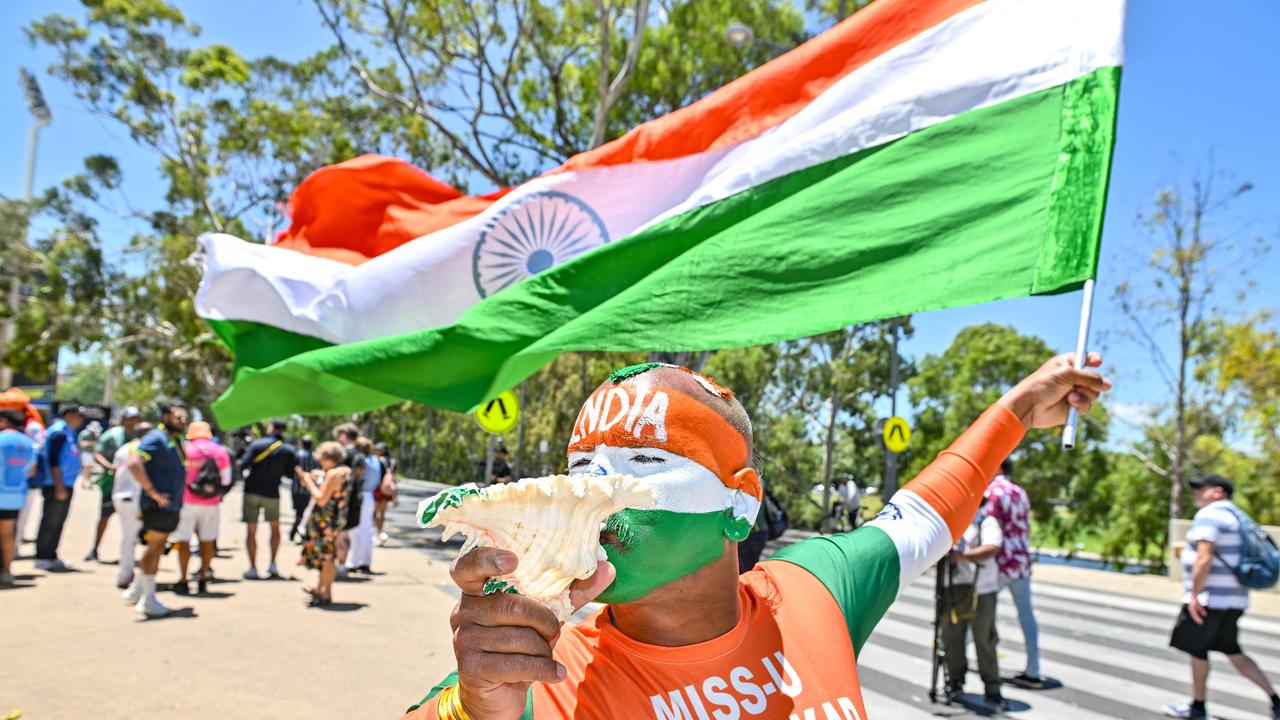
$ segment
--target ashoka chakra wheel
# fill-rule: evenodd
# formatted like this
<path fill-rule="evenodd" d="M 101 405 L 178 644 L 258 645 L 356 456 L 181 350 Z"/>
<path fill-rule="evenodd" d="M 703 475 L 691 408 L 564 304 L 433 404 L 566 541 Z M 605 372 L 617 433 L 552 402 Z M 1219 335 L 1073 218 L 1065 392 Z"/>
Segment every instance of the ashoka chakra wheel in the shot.
<path fill-rule="evenodd" d="M 487 297 L 509 286 L 598 247 L 609 241 L 607 230 L 598 215 L 581 200 L 560 191 L 544 191 L 530 194 L 505 208 L 492 218 L 481 233 L 473 254 L 473 277 L 480 297 Z"/>

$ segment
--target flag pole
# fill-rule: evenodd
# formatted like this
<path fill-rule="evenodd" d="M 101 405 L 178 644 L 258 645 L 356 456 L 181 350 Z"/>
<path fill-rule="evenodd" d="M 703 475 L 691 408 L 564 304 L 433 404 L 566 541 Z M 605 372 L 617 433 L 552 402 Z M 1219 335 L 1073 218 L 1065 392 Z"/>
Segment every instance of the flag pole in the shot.
<path fill-rule="evenodd" d="M 1095 280 L 1088 279 L 1084 282 L 1082 304 L 1078 334 L 1075 352 L 1074 365 L 1076 369 L 1084 369 L 1086 362 L 1086 347 L 1091 318 Z M 1071 407 L 1067 421 L 1062 434 L 1062 447 L 1067 450 L 1073 449 L 1076 443 L 1079 415 L 1076 407 Z"/>

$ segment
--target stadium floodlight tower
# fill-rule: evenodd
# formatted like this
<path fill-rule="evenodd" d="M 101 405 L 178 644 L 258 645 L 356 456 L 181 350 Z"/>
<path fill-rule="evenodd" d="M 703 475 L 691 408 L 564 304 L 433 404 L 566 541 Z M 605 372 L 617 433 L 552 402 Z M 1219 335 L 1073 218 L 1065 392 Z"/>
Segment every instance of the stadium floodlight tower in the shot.
<path fill-rule="evenodd" d="M 32 200 L 37 142 L 40 129 L 52 122 L 53 117 L 36 77 L 25 68 L 19 67 L 19 79 L 26 102 L 33 117 L 33 122 L 29 131 L 22 197 L 23 201 L 28 203 Z M 0 334 L 0 346 L 7 348 L 11 345 L 16 335 L 16 317 L 19 309 L 21 280 L 17 275 L 17 254 L 7 259 L 10 263 L 6 292 L 9 315 Z M 0 388 L 12 387 L 12 370 L 6 362 L 0 366 Z M 26 242 L 26 231 L 24 227 L 22 242 Z"/>

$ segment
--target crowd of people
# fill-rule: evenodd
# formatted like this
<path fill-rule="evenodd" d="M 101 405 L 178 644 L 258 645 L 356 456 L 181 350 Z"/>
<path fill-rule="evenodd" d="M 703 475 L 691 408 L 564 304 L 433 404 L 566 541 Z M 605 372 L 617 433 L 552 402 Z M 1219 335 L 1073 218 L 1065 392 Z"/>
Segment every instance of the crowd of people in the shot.
<path fill-rule="evenodd" d="M 998 593 L 1007 589 L 1011 594 L 1023 637 L 1027 665 L 1011 681 L 1021 688 L 1037 690 L 1046 687 L 1040 668 L 1039 628 L 1033 610 L 1030 543 L 1031 509 L 1027 491 L 1013 480 L 1013 463 L 1006 458 L 987 486 L 979 510 L 951 551 L 944 572 L 944 609 L 939 619 L 946 676 L 946 695 L 949 701 L 961 700 L 968 667 L 966 643 L 972 637 L 986 704 L 999 712 L 1010 708 L 1001 691 L 996 613 Z M 1183 571 L 1183 605 L 1171 635 L 1170 646 L 1189 655 L 1192 674 L 1191 701 L 1166 705 L 1163 712 L 1172 718 L 1207 719 L 1208 652 L 1222 652 L 1234 668 L 1268 696 L 1274 718 L 1280 720 L 1280 697 L 1264 672 L 1241 647 L 1238 622 L 1248 607 L 1248 589 L 1235 573 L 1243 558 L 1243 534 L 1251 519 L 1231 501 L 1235 484 L 1220 475 L 1210 475 L 1190 481 L 1198 511 L 1184 542 L 1175 550 Z"/>
<path fill-rule="evenodd" d="M 301 546 L 300 565 L 318 571 L 317 583 L 306 590 L 309 606 L 331 605 L 333 579 L 352 573 L 373 574 L 374 549 L 388 539 L 384 527 L 387 505 L 399 502 L 395 465 L 385 444 L 373 444 L 353 422 L 334 427 L 332 440 L 313 448 L 313 438 L 305 436 L 295 445 L 286 440 L 287 424 L 270 420 L 262 437 L 221 439 L 210 422 L 192 421 L 186 404 L 174 400 L 159 405 L 150 420 L 136 407 L 121 408 L 117 423 L 105 430 L 85 426 L 85 407 L 66 404 L 46 429 L 39 414 L 0 404 L 0 585 L 14 584 L 11 567 L 31 518 L 39 517 L 35 543 L 35 567 L 55 574 L 72 568 L 60 555 L 63 532 L 73 492 L 97 489 L 101 497 L 92 544 L 83 561 L 97 563 L 103 538 L 112 517 L 119 517 L 120 543 L 116 583 L 124 600 L 145 617 L 163 617 L 171 612 L 157 597 L 156 576 L 163 558 L 175 549 L 178 580 L 170 587 L 176 595 L 207 594 L 218 546 L 223 501 L 238 480 L 243 481 L 241 519 L 245 526 L 245 580 L 281 578 L 277 561 L 282 540 L 280 498 L 282 485 L 289 487 L 294 518 L 288 537 Z M 267 524 L 268 555 L 265 571 L 260 571 L 259 535 L 261 523 Z M 199 559 L 198 570 L 190 572 L 194 541 Z"/>

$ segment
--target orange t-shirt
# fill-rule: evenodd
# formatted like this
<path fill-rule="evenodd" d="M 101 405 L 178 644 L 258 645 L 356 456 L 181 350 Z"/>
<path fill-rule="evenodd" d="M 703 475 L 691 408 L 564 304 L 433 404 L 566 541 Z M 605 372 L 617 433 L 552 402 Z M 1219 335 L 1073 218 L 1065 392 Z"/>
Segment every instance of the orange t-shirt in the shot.
<path fill-rule="evenodd" d="M 866 718 L 855 668 L 854 650 L 842 612 L 831 594 L 813 574 L 786 561 L 764 562 L 739 578 L 740 621 L 730 632 L 707 642 L 681 647 L 653 646 L 631 639 L 613 626 L 604 610 L 565 630 L 554 654 L 570 671 L 563 683 L 533 685 L 533 717 L 614 720 L 626 718 L 725 720 L 748 717 L 784 720 L 791 718 Z"/>

